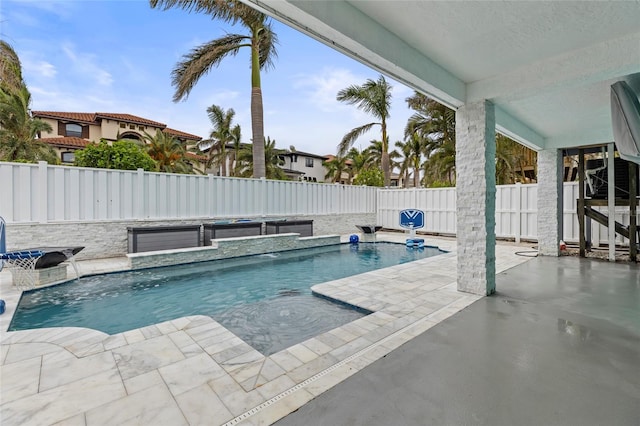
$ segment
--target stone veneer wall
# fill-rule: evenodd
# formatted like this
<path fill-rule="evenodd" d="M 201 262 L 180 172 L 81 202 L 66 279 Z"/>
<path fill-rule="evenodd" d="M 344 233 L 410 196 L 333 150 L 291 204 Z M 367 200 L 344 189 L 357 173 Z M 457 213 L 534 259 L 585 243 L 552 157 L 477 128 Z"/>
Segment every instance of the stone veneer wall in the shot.
<path fill-rule="evenodd" d="M 493 104 L 487 101 L 481 101 L 461 106 L 456 113 L 456 172 L 457 176 L 456 195 L 457 223 L 457 280 L 458 290 L 480 295 L 491 295 L 495 290 L 495 202 L 496 196 L 495 173 L 495 112 Z"/>
<path fill-rule="evenodd" d="M 213 246 L 200 247 L 172 250 L 128 254 L 131 269 L 137 269 L 197 262 L 276 252 L 340 244 L 340 235 L 331 235 L 312 237 L 300 237 L 296 234 L 279 234 L 274 235 L 250 236 L 215 240 Z"/>
<path fill-rule="evenodd" d="M 563 168 L 561 163 L 562 157 L 557 149 L 543 150 L 538 152 L 538 176 L 537 197 L 538 213 L 537 220 L 538 250 L 540 255 L 547 256 L 559 256 L 559 242 L 562 238 L 562 214 L 563 202 L 562 198 L 563 182 L 561 172 Z"/>
<path fill-rule="evenodd" d="M 206 223 L 223 219 L 215 218 L 202 218 L 191 220 L 151 220 L 89 222 L 39 223 L 19 224 L 13 223 L 7 225 L 7 250 L 14 250 L 38 247 L 77 246 L 85 246 L 84 250 L 77 255 L 78 260 L 125 256 L 127 252 L 127 227 L 156 226 L 183 225 L 190 225 Z M 369 214 L 288 216 L 254 218 L 258 220 L 281 219 L 286 218 L 292 220 L 313 220 L 314 236 L 357 233 L 356 224 L 372 224 L 376 222 L 376 213 Z"/>

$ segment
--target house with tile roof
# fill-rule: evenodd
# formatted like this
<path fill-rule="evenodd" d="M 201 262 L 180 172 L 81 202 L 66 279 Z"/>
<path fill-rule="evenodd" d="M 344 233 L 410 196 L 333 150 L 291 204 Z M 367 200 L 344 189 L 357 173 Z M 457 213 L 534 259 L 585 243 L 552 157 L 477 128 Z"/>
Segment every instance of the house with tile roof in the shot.
<path fill-rule="evenodd" d="M 52 146 L 58 154 L 63 164 L 70 164 L 74 162 L 74 152 L 85 147 L 92 142 L 97 142 L 103 139 L 111 142 L 121 139 L 130 139 L 143 140 L 144 132 L 154 135 L 158 130 L 174 137 L 187 146 L 191 146 L 201 140 L 200 136 L 167 127 L 166 124 L 130 114 L 120 113 L 95 113 L 73 112 L 43 111 L 32 111 L 32 116 L 46 122 L 52 127 L 52 132 L 40 134 L 39 140 Z M 205 157 L 189 153 L 187 155 L 195 169 L 204 171 Z"/>

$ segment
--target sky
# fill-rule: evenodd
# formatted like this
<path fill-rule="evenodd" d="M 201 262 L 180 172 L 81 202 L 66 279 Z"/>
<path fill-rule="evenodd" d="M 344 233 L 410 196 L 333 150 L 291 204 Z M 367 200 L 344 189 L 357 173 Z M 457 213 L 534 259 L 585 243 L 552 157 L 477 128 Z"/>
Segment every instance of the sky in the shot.
<path fill-rule="evenodd" d="M 170 74 L 178 61 L 193 48 L 228 33 L 247 33 L 244 28 L 234 27 L 201 14 L 188 13 L 180 9 L 164 11 L 151 8 L 147 0 L 119 0 L 105 1 L 83 0 L 48 1 L 30 0 L 1 0 L 0 5 L 0 36 L 12 45 L 22 62 L 23 76 L 32 95 L 32 110 L 43 111 L 128 113 L 164 123 L 169 127 L 207 138 L 213 128 L 205 110 L 213 104 L 236 110 L 235 123 L 242 127 L 242 142 L 250 142 L 250 62 L 248 49 L 228 58 L 201 79 L 185 101 L 174 103 Z M 293 29 L 273 19 L 273 27 L 279 39 L 275 66 L 262 74 L 265 135 L 276 141 L 276 147 L 284 149 L 294 146 L 296 150 L 320 155 L 335 154 L 340 140 L 350 129 L 376 120 L 355 107 L 336 101 L 336 92 L 353 84 L 361 85 L 368 79 L 378 79 L 379 73 Z M 412 112 L 407 108 L 405 100 L 414 91 L 387 77 L 393 88 L 389 125 L 390 145 L 403 138 L 403 129 Z M 372 139 L 380 139 L 379 125 L 355 141 L 354 147 L 365 149 Z"/>

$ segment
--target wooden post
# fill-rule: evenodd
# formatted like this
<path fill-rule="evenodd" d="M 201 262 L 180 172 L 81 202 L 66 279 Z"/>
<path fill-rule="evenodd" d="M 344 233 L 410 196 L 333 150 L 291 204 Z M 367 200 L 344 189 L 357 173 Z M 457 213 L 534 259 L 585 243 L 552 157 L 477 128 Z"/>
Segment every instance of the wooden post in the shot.
<path fill-rule="evenodd" d="M 629 241 L 630 247 L 629 256 L 629 260 L 633 262 L 637 262 L 637 222 L 636 218 L 637 194 L 638 185 L 637 178 L 637 166 L 634 162 L 629 162 L 629 205 L 630 211 L 629 234 Z"/>
<path fill-rule="evenodd" d="M 580 147 L 579 152 L 578 170 L 579 184 L 579 197 L 577 203 L 577 212 L 579 227 L 579 233 L 580 237 L 579 244 L 579 253 L 580 257 L 586 257 L 585 225 L 585 202 L 584 197 L 585 165 L 584 149 Z"/>

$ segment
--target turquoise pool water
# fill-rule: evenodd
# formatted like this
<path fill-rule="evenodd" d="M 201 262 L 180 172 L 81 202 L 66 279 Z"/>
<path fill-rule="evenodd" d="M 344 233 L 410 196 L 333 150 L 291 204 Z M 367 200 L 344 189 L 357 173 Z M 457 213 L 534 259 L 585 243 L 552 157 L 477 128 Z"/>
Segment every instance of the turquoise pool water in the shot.
<path fill-rule="evenodd" d="M 355 247 L 346 244 L 193 264 L 86 277 L 64 284 L 23 293 L 10 327 L 10 331 L 49 327 L 86 327 L 113 334 L 189 315 L 209 315 L 262 353 L 270 354 L 361 317 L 366 313 L 313 296 L 310 287 L 316 284 L 439 254 L 439 250 L 431 247 L 423 250 L 410 249 L 401 244 L 381 243 L 361 243 Z"/>

